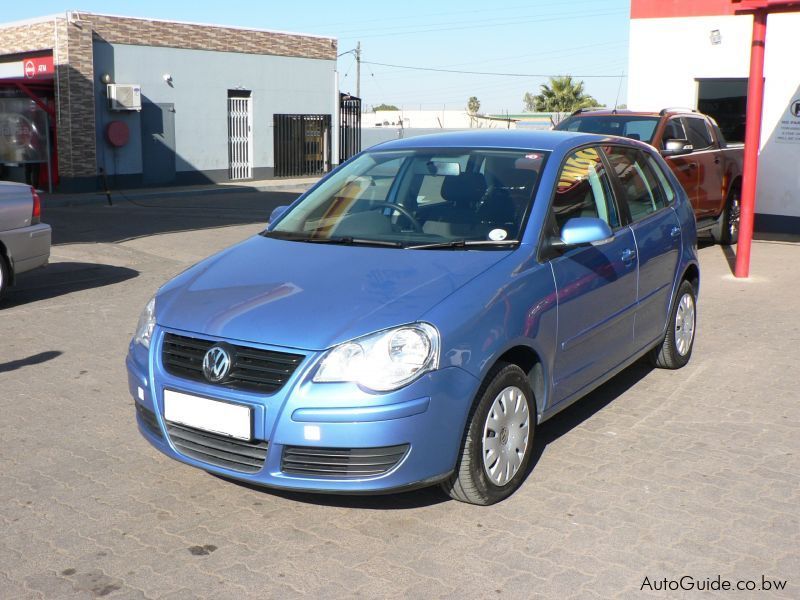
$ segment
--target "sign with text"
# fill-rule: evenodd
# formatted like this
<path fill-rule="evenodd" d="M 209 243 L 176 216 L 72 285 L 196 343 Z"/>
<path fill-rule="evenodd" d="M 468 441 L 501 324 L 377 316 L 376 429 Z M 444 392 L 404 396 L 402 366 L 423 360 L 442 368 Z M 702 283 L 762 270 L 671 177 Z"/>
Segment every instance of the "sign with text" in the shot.
<path fill-rule="evenodd" d="M 796 97 L 790 103 L 788 109 L 781 120 L 779 121 L 776 129 L 775 142 L 779 143 L 800 144 L 800 97 Z"/>
<path fill-rule="evenodd" d="M 54 74 L 54 64 L 52 56 L 39 56 L 11 62 L 0 62 L 0 80 L 9 80 L 32 81 L 49 80 L 53 78 Z"/>

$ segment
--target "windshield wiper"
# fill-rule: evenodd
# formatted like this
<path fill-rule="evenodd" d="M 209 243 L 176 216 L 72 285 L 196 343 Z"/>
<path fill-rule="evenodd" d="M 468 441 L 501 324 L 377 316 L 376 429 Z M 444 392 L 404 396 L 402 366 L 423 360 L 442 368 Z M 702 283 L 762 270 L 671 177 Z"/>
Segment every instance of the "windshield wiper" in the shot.
<path fill-rule="evenodd" d="M 403 247 L 402 242 L 396 241 L 380 240 L 360 238 L 355 238 L 351 236 L 325 237 L 312 237 L 308 235 L 297 234 L 285 232 L 275 232 L 266 230 L 261 233 L 262 236 L 289 241 L 298 242 L 330 244 L 355 245 L 365 245 L 382 246 L 399 248 Z"/>
<path fill-rule="evenodd" d="M 459 248 L 475 246 L 509 246 L 519 244 L 519 240 L 500 240 L 496 241 L 490 240 L 466 240 L 462 239 L 445 242 L 405 246 L 405 249 L 428 249 L 451 248 Z"/>
<path fill-rule="evenodd" d="M 323 243 L 349 245 L 366 245 L 392 247 L 398 248 L 403 247 L 402 242 L 368 239 L 356 238 L 348 236 L 339 236 L 341 237 L 321 238 L 301 238 L 293 239 L 293 241 L 297 241 L 315 243 Z"/>

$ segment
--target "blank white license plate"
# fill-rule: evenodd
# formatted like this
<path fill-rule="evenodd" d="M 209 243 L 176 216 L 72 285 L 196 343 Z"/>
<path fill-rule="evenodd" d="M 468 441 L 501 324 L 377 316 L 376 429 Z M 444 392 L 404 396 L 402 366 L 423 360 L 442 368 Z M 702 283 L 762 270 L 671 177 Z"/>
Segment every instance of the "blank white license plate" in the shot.
<path fill-rule="evenodd" d="M 252 439 L 251 421 L 251 409 L 246 406 L 222 402 L 169 390 L 164 390 L 164 415 L 166 420 L 191 427 L 225 435 L 244 440 Z"/>

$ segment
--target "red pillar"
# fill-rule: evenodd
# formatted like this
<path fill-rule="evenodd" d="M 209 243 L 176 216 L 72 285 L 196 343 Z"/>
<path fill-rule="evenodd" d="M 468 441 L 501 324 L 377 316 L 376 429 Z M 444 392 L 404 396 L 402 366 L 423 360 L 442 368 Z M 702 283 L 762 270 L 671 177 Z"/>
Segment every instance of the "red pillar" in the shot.
<path fill-rule="evenodd" d="M 766 9 L 756 9 L 753 15 L 753 28 L 747 102 L 744 158 L 740 226 L 736 257 L 735 276 L 745 278 L 749 276 L 751 244 L 753 232 L 756 192 L 758 157 L 760 144 L 764 80 L 763 76 L 767 13 Z"/>

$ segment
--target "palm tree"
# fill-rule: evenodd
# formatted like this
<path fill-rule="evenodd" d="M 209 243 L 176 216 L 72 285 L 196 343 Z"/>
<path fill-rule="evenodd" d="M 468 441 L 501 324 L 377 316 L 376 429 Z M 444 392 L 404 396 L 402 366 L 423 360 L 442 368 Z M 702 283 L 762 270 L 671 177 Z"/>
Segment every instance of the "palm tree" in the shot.
<path fill-rule="evenodd" d="M 550 112 L 565 113 L 572 112 L 580 108 L 586 108 L 594 106 L 598 106 L 598 102 L 591 96 L 585 93 L 583 80 L 574 84 L 571 75 L 561 77 L 551 77 L 549 83 L 540 85 L 541 93 L 535 96 L 529 92 L 524 95 L 525 110 L 532 112 Z"/>

